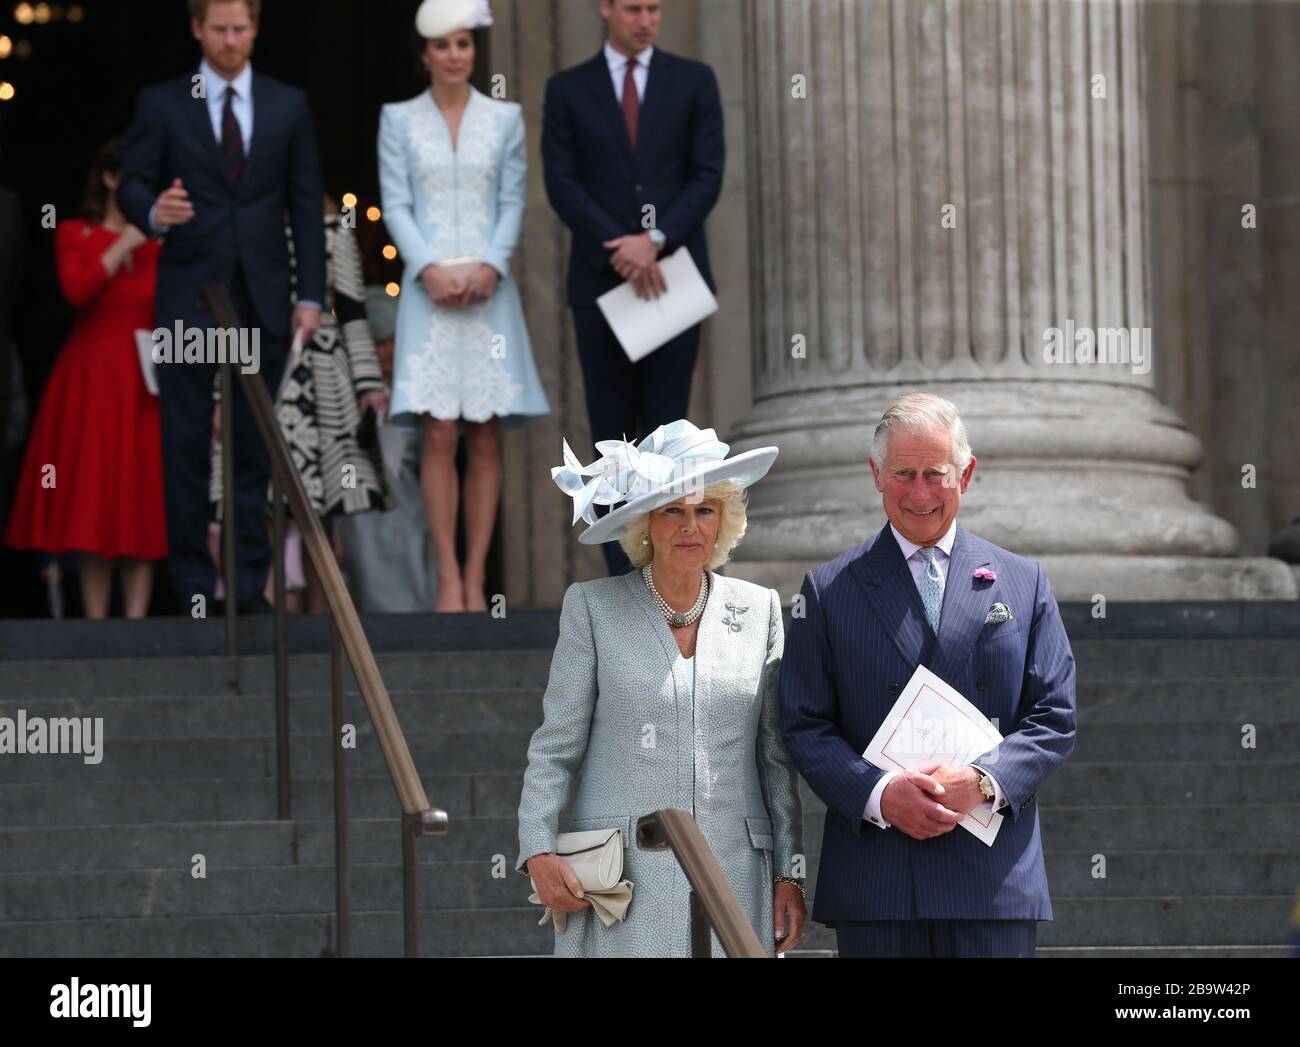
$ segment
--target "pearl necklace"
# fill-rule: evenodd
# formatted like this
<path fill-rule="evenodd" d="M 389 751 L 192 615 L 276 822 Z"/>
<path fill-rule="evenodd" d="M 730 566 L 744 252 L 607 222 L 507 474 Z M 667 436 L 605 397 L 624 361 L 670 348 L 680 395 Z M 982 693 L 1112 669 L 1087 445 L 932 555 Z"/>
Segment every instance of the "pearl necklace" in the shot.
<path fill-rule="evenodd" d="M 702 576 L 699 594 L 691 610 L 685 613 L 674 610 L 659 593 L 653 582 L 651 564 L 646 564 L 642 570 L 643 578 L 651 592 L 655 596 L 668 623 L 673 628 L 683 628 L 693 623 L 701 615 L 708 597 L 709 589 L 708 573 L 701 571 Z"/>

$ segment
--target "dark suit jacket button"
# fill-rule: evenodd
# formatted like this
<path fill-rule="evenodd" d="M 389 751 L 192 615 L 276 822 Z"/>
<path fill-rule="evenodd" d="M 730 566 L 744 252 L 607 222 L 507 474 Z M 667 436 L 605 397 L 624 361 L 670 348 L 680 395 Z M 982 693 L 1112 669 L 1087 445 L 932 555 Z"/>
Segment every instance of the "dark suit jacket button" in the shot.
<path fill-rule="evenodd" d="M 896 696 L 902 691 L 900 685 L 894 684 L 889 684 L 888 689 L 890 694 Z"/>
<path fill-rule="evenodd" d="M 982 678 L 976 681 L 976 689 L 982 691 L 986 689 L 986 681 Z"/>
<path fill-rule="evenodd" d="M 635 192 L 640 193 L 643 191 L 643 186 L 638 182 L 635 186 Z"/>

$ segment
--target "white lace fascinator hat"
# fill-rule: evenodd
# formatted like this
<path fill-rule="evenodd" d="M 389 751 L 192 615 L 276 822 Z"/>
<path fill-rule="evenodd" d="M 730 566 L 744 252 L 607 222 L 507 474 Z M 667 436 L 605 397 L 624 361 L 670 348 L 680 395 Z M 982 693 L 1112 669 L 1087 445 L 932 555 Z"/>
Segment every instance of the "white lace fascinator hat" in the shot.
<path fill-rule="evenodd" d="M 617 539 L 627 523 L 659 507 L 704 490 L 709 485 L 728 479 L 743 490 L 766 475 L 780 450 L 774 446 L 755 449 L 728 458 L 730 446 L 718 440 L 713 429 L 701 430 L 684 419 L 657 428 L 635 446 L 625 440 L 597 442 L 596 449 L 603 456 L 589 465 L 582 465 L 563 440 L 564 465 L 552 468 L 552 479 L 574 502 L 573 524 L 582 518 L 590 525 L 579 537 L 581 544 L 596 545 Z M 597 519 L 594 507 L 598 505 L 620 505 L 607 515 Z"/>
<path fill-rule="evenodd" d="M 456 32 L 488 27 L 493 24 L 489 0 L 424 0 L 417 11 L 416 20 L 416 29 L 420 36 L 429 39 L 444 37 Z"/>

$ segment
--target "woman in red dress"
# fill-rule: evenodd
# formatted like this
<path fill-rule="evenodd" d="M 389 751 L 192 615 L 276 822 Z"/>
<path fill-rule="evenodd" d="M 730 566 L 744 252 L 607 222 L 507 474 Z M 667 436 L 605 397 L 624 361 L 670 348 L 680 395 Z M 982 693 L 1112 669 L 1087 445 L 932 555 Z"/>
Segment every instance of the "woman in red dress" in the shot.
<path fill-rule="evenodd" d="M 166 555 L 158 402 L 144 384 L 134 332 L 154 328 L 153 307 L 159 246 L 126 221 L 113 196 L 119 180 L 115 143 L 108 143 L 93 161 L 80 219 L 61 222 L 56 229 L 57 272 L 64 295 L 78 311 L 71 337 L 58 357 L 34 424 L 5 541 L 9 546 L 55 553 L 77 551 L 83 604 L 87 618 L 107 617 L 114 564 L 120 568 L 126 617 L 141 618 L 148 613 L 155 561 Z"/>

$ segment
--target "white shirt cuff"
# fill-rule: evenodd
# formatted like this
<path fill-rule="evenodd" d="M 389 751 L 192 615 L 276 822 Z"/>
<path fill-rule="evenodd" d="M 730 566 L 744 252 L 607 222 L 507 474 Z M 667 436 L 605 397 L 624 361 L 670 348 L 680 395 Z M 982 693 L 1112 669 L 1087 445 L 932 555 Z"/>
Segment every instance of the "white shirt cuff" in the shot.
<path fill-rule="evenodd" d="M 885 772 L 880 778 L 869 797 L 864 813 L 865 820 L 882 829 L 888 829 L 892 826 L 884 820 L 881 810 L 881 798 L 886 787 L 899 772 Z"/>

